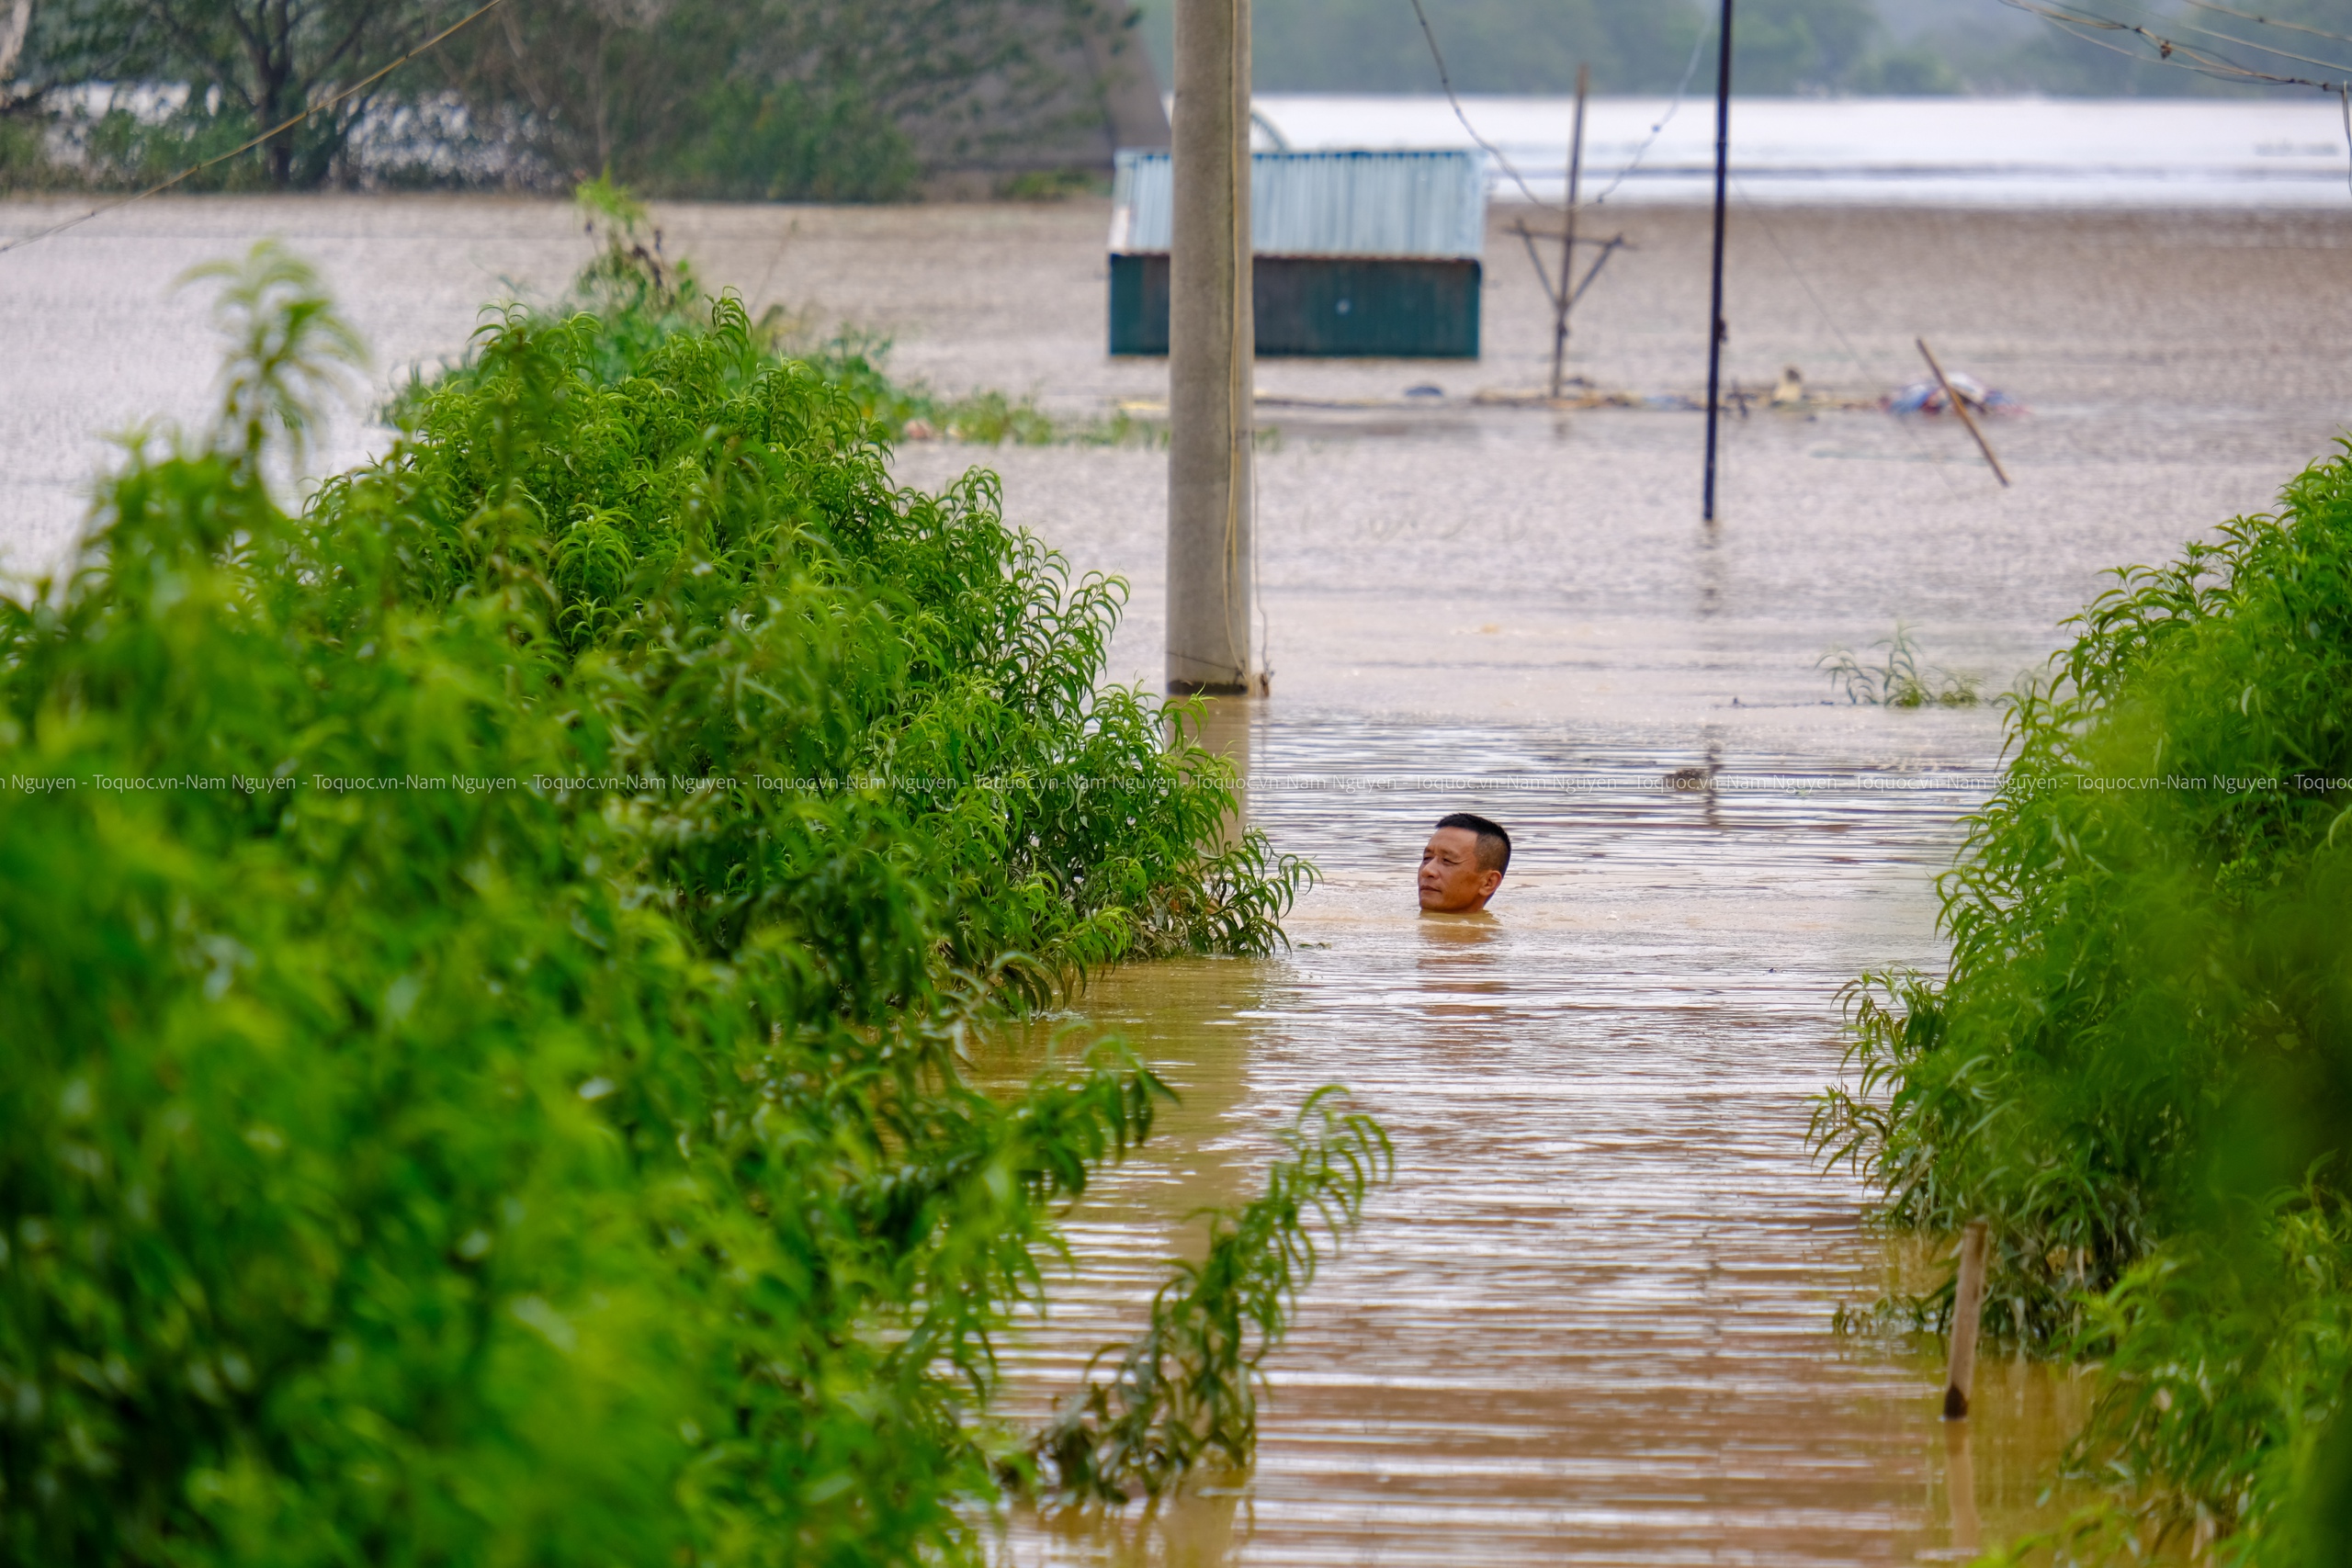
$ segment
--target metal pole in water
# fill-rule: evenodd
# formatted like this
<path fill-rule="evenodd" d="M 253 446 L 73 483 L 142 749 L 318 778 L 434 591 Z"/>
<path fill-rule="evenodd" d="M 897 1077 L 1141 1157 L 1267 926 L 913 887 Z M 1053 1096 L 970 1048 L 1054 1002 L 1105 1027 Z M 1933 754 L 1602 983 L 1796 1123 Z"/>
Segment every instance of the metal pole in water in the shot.
<path fill-rule="evenodd" d="M 1568 320 L 1573 302 L 1574 253 L 1578 209 L 1581 154 L 1589 83 L 1589 65 L 1580 62 L 1577 76 L 1577 92 L 1567 171 L 1566 197 L 1558 291 L 1555 305 L 1555 336 L 1548 396 L 1556 400 L 1562 396 L 1566 346 L 1568 334 Z"/>
<path fill-rule="evenodd" d="M 1943 1416 L 1947 1421 L 1964 1419 L 1969 1414 L 1974 1359 L 1980 1327 L 1987 1248 L 1987 1222 L 1981 1219 L 1968 1223 L 1962 1233 L 1951 1333 L 1949 1369 L 1943 1404 Z"/>
<path fill-rule="evenodd" d="M 1250 0 L 1177 0 L 1175 11 L 1170 367 L 1170 380 L 1166 679 L 1170 694 L 1243 694 L 1250 690 L 1250 625 L 1252 590 L 1253 316 L 1250 215 Z"/>
<path fill-rule="evenodd" d="M 1715 502 L 1721 351 L 1726 333 L 1723 300 L 1728 139 L 1732 72 L 1733 17 L 1734 0 L 1723 0 L 1719 33 L 1719 62 L 1717 85 L 1711 331 L 1706 412 L 1706 453 L 1702 519 L 1712 524 L 1716 518 Z"/>

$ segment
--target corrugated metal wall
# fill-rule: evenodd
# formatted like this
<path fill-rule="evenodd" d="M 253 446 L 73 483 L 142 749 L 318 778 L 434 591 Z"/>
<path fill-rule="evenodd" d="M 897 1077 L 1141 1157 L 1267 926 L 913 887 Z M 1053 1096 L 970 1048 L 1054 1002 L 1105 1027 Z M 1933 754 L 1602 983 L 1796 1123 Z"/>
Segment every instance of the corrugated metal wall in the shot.
<path fill-rule="evenodd" d="M 1475 152 L 1258 152 L 1251 156 L 1252 249 L 1259 255 L 1479 259 L 1483 251 L 1486 195 L 1484 160 Z M 1110 251 L 1115 254 L 1164 254 L 1170 247 L 1173 173 L 1166 152 L 1123 151 L 1116 155 Z"/>
<path fill-rule="evenodd" d="M 1325 357 L 1476 358 L 1479 355 L 1481 263 L 1455 258 L 1259 256 L 1252 259 L 1254 352 L 1261 358 Z M 1124 254 L 1109 258 L 1110 353 L 1119 355 L 1163 355 L 1170 348 L 1170 258 L 1164 254 Z"/>

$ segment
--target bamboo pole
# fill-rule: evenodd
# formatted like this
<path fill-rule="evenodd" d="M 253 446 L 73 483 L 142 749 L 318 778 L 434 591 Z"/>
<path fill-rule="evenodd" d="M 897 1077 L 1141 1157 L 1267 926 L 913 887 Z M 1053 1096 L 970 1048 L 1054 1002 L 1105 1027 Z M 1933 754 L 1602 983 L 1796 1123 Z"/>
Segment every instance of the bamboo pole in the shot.
<path fill-rule="evenodd" d="M 1706 418 L 1706 446 L 1702 504 L 1702 520 L 1711 524 L 1716 520 L 1715 503 L 1721 352 L 1727 332 L 1723 305 L 1734 0 L 1722 0 L 1717 89 L 1711 323 Z"/>
<path fill-rule="evenodd" d="M 1981 1219 L 1970 1222 L 1962 1232 L 1951 1332 L 1949 1368 L 1943 1404 L 1943 1418 L 1949 1421 L 1963 1420 L 1969 1415 L 1974 1361 L 1980 1328 L 1987 1249 L 1987 1222 Z"/>
<path fill-rule="evenodd" d="M 1171 694 L 1243 694 L 1250 686 L 1250 625 L 1252 589 L 1253 322 L 1250 214 L 1250 0 L 1178 0 L 1175 14 L 1174 108 L 1171 122 L 1173 228 L 1170 251 L 1170 463 L 1166 682 Z"/>
<path fill-rule="evenodd" d="M 1567 170 L 1566 198 L 1558 288 L 1555 298 L 1555 330 L 1549 393 L 1554 400 L 1562 397 L 1569 317 L 1575 296 L 1569 283 L 1574 272 L 1574 254 L 1578 214 L 1581 157 L 1589 85 L 1589 65 L 1580 62 L 1577 75 L 1577 91 Z"/>
<path fill-rule="evenodd" d="M 2009 488 L 2010 481 L 1985 437 L 1968 411 L 1965 401 L 1961 397 L 1921 337 L 1914 339 L 1942 388 L 1951 407 L 1973 438 L 2004 488 Z"/>

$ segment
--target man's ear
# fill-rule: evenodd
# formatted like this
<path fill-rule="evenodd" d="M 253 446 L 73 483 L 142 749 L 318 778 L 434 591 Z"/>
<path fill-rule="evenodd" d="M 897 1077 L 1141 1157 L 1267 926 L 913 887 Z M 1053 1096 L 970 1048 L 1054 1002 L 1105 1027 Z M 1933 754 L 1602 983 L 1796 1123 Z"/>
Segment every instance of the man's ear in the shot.
<path fill-rule="evenodd" d="M 1505 874 L 1499 870 L 1490 870 L 1482 874 L 1480 886 L 1482 897 L 1490 897 L 1498 887 Z"/>

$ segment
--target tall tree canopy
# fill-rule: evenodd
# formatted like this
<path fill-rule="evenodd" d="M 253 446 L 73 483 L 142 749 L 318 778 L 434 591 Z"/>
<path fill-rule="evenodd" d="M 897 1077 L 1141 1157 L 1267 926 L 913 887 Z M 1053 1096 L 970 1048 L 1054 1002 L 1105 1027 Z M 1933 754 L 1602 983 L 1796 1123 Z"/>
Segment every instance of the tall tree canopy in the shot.
<path fill-rule="evenodd" d="M 414 63 L 274 137 L 252 157 L 225 165 L 209 183 L 299 187 L 361 179 L 468 179 L 562 186 L 605 172 L 658 194 L 869 200 L 903 195 L 937 170 L 1107 164 L 1108 147 L 1135 128 L 1112 123 L 1114 109 L 1158 108 L 1125 0 L 507 0 Z M 229 148 L 343 92 L 471 12 L 481 0 L 31 0 L 13 110 L 21 121 L 81 104 L 81 120 L 65 119 L 96 176 L 137 182 Z M 109 107 L 88 112 L 92 87 Z M 0 40 L 14 13 L 0 8 Z"/>
<path fill-rule="evenodd" d="M 34 79 L 51 87 L 134 82 L 188 90 L 182 118 L 217 121 L 220 131 L 252 134 L 279 124 L 400 58 L 462 13 L 451 0 L 42 0 L 32 6 L 24 62 Z M 270 140 L 256 154 L 270 183 L 280 187 L 318 184 L 334 174 L 355 128 L 389 95 L 413 90 L 413 85 L 386 82 L 310 118 Z"/>

